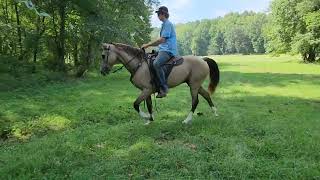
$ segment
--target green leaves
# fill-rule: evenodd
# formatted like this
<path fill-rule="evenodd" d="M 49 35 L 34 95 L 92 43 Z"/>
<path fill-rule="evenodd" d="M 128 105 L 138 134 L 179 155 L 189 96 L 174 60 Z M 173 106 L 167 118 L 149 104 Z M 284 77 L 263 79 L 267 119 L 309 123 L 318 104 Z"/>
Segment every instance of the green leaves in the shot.
<path fill-rule="evenodd" d="M 304 16 L 304 20 L 306 24 L 308 32 L 309 31 L 311 31 L 315 33 L 316 34 L 320 35 L 320 11 L 317 11 L 308 13 Z"/>
<path fill-rule="evenodd" d="M 264 25 L 267 23 L 267 15 L 262 13 L 245 12 L 243 13 L 232 13 L 228 14 L 222 18 L 219 18 L 211 20 L 204 20 L 177 26 L 177 33 L 180 53 L 185 55 L 190 54 L 202 55 L 221 54 L 229 54 L 240 53 L 244 54 L 261 53 L 265 53 L 265 39 L 262 33 Z"/>
<path fill-rule="evenodd" d="M 44 12 L 38 13 L 36 10 L 36 12 L 39 16 L 46 17 L 52 17 L 50 15 Z"/>
<path fill-rule="evenodd" d="M 269 43 L 271 51 L 279 51 L 279 49 L 283 49 L 283 52 L 291 52 L 300 53 L 305 61 L 313 62 L 316 58 L 317 54 L 319 54 L 319 43 L 318 39 L 320 39 L 320 0 L 294 0 L 290 1 L 284 0 L 276 0 L 272 2 L 271 11 L 271 21 L 270 26 L 272 27 L 268 33 L 270 43 Z"/>
<path fill-rule="evenodd" d="M 26 1 L 20 0 L 20 2 L 26 3 L 25 4 L 27 7 L 28 8 L 32 10 L 36 8 L 35 7 L 31 0 L 24 0 Z M 18 1 L 19 3 L 19 0 Z"/>
<path fill-rule="evenodd" d="M 24 3 L 27 8 L 31 10 L 35 11 L 35 12 L 38 16 L 45 17 L 52 17 L 47 13 L 43 12 L 39 13 L 35 6 L 32 2 L 31 0 L 16 0 L 16 2 L 20 3 Z"/>
<path fill-rule="evenodd" d="M 7 0 L 0 0 L 0 8 L 4 13 L 0 21 L 0 31 L 9 33 L 0 35 L 0 53 L 7 54 L 13 56 L 19 56 L 24 58 L 23 62 L 29 62 L 38 63 L 45 66 L 51 70 L 60 70 L 71 69 L 76 66 L 85 64 L 87 68 L 93 62 L 99 62 L 94 60 L 100 54 L 100 50 L 99 46 L 101 42 L 120 42 L 138 46 L 150 40 L 151 25 L 150 21 L 151 7 L 159 1 L 155 0 L 139 0 L 135 1 L 127 0 L 52 0 L 17 0 L 13 1 Z M 19 23 L 16 21 L 19 16 Z"/>

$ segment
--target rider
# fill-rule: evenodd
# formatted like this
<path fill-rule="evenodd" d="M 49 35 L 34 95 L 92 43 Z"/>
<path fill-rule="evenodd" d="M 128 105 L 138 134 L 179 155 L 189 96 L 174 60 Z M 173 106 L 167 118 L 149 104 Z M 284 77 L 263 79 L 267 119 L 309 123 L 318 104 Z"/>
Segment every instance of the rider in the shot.
<path fill-rule="evenodd" d="M 156 59 L 153 64 L 154 67 L 156 71 L 157 76 L 160 82 L 160 92 L 157 96 L 157 98 L 162 98 L 166 96 L 168 92 L 168 86 L 165 78 L 165 74 L 163 69 L 162 67 L 171 57 L 176 56 L 177 56 L 178 52 L 177 51 L 177 45 L 176 34 L 174 26 L 168 19 L 169 17 L 169 12 L 167 7 L 163 6 L 161 6 L 156 12 L 160 21 L 162 21 L 162 25 L 160 33 L 160 37 L 159 39 L 149 43 L 142 46 L 142 48 L 147 48 L 151 46 L 158 46 L 159 48 L 159 53 Z"/>

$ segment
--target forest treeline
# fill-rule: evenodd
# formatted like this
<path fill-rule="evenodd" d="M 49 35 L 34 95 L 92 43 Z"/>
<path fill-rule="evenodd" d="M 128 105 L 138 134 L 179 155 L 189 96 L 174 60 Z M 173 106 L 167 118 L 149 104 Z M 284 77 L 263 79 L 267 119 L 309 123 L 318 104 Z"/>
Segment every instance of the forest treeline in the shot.
<path fill-rule="evenodd" d="M 258 54 L 271 53 L 278 54 L 287 53 L 296 54 L 300 53 L 304 61 L 309 62 L 314 62 L 319 55 L 320 51 L 320 0 L 273 0 L 270 5 L 270 12 L 264 13 L 258 13 L 246 11 L 242 13 L 230 13 L 222 17 L 214 19 L 197 21 L 184 24 L 177 24 L 176 28 L 178 40 L 178 47 L 181 55 L 186 55 L 190 54 L 203 56 L 208 55 L 239 54 Z M 160 29 L 154 29 L 152 37 L 158 36 Z"/>
<path fill-rule="evenodd" d="M 0 51 L 1 65 L 0 72 L 17 72 L 20 68 L 24 67 L 31 73 L 37 72 L 37 68 L 45 68 L 53 71 L 66 72 L 72 70 L 79 78 L 94 64 L 98 64 L 100 57 L 100 46 L 102 42 L 120 42 L 130 44 L 138 47 L 158 35 L 159 29 L 152 30 L 150 19 L 154 7 L 160 5 L 158 0 L 71 0 L 0 0 Z M 315 62 L 319 56 L 320 48 L 320 0 L 273 0 L 270 5 L 269 12 L 263 13 L 248 12 L 238 13 L 230 13 L 222 17 L 175 25 L 178 37 L 179 51 L 181 55 L 194 54 L 194 55 L 253 54 L 273 53 L 277 54 L 290 53 L 301 54 L 303 60 L 307 62 Z"/>
<path fill-rule="evenodd" d="M 0 32 L 0 54 L 3 67 L 2 71 L 7 71 L 16 70 L 23 65 L 28 67 L 31 72 L 35 72 L 37 66 L 44 67 L 54 71 L 60 71 L 65 72 L 75 68 L 79 77 L 100 57 L 101 42 L 123 42 L 134 45 L 141 45 L 142 43 L 150 40 L 150 34 L 152 30 L 150 21 L 151 9 L 159 2 L 155 0 L 82 0 L 0 0 Z M 14 68 L 5 66 L 6 62 L 12 64 L 13 61 L 17 61 Z"/>

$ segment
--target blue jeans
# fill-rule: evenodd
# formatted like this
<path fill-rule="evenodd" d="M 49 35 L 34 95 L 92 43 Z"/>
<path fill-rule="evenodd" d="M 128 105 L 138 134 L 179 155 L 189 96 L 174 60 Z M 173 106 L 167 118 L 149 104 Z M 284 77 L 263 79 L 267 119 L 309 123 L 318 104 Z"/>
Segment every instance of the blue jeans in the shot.
<path fill-rule="evenodd" d="M 168 89 L 168 85 L 167 85 L 165 77 L 165 73 L 162 66 L 172 57 L 172 54 L 169 52 L 161 51 L 156 58 L 156 59 L 153 63 L 153 65 L 155 69 L 157 75 L 160 82 L 160 87 L 162 90 L 166 90 Z"/>

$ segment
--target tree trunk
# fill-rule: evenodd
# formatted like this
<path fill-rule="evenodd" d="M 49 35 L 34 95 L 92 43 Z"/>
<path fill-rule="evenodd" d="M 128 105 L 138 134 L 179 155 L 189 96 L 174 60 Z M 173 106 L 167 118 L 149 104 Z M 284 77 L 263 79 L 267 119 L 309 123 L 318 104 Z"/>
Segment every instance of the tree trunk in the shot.
<path fill-rule="evenodd" d="M 92 52 L 91 53 L 92 50 L 91 37 L 90 35 L 89 40 L 87 46 L 87 54 L 85 64 L 86 68 L 88 69 L 90 65 L 91 60 L 91 56 Z"/>
<path fill-rule="evenodd" d="M 20 18 L 18 8 L 18 4 L 16 3 L 14 3 L 16 16 L 17 28 L 18 40 L 18 44 L 20 51 L 19 60 L 22 60 L 23 52 L 22 46 L 22 42 L 21 27 Z"/>
<path fill-rule="evenodd" d="M 307 61 L 313 63 L 311 62 L 315 62 L 316 58 L 315 52 L 310 52 L 308 56 Z"/>
<path fill-rule="evenodd" d="M 77 40 L 74 44 L 73 54 L 74 64 L 77 68 L 79 65 L 78 50 L 78 42 Z"/>
<path fill-rule="evenodd" d="M 317 48 L 313 47 L 311 48 L 310 48 L 307 59 L 307 61 L 312 63 L 315 62 L 316 58 L 316 49 Z"/>
<path fill-rule="evenodd" d="M 41 19 L 38 15 L 37 20 L 37 25 L 36 30 L 37 34 L 36 38 L 34 42 L 33 57 L 33 62 L 32 73 L 35 73 L 36 69 L 37 56 L 39 48 L 39 42 L 42 36 L 45 31 L 45 17 L 42 18 L 42 26 L 41 25 Z M 40 28 L 42 27 L 42 29 Z"/>
<path fill-rule="evenodd" d="M 307 53 L 303 53 L 302 56 L 304 62 L 307 63 Z"/>
<path fill-rule="evenodd" d="M 90 66 L 92 58 L 92 46 L 93 36 L 91 33 L 88 38 L 87 44 L 83 43 L 86 45 L 86 53 L 84 54 L 83 61 L 79 67 L 77 69 L 76 77 L 83 77 L 85 73 L 86 73 Z"/>
<path fill-rule="evenodd" d="M 65 26 L 66 16 L 65 12 L 66 8 L 66 4 L 63 2 L 62 1 L 59 7 L 60 23 L 59 41 L 58 44 L 57 52 L 58 50 L 58 70 L 63 71 L 65 71 L 66 70 L 65 65 L 65 58 L 64 60 L 65 54 Z"/>
<path fill-rule="evenodd" d="M 36 28 L 37 36 L 35 40 L 33 52 L 33 60 L 32 73 L 35 73 L 36 71 L 36 66 L 37 56 L 38 50 L 38 46 L 39 38 L 41 37 L 37 37 L 39 36 L 40 28 L 40 17 L 37 17 L 37 22 L 36 26 L 37 26 Z"/>
<path fill-rule="evenodd" d="M 0 39 L 0 54 L 6 54 L 2 52 L 5 51 L 3 49 L 3 40 L 1 36 Z"/>
<path fill-rule="evenodd" d="M 5 20 L 5 21 L 8 25 L 9 22 L 9 18 L 8 9 L 8 4 L 7 0 L 5 2 L 4 12 Z"/>

